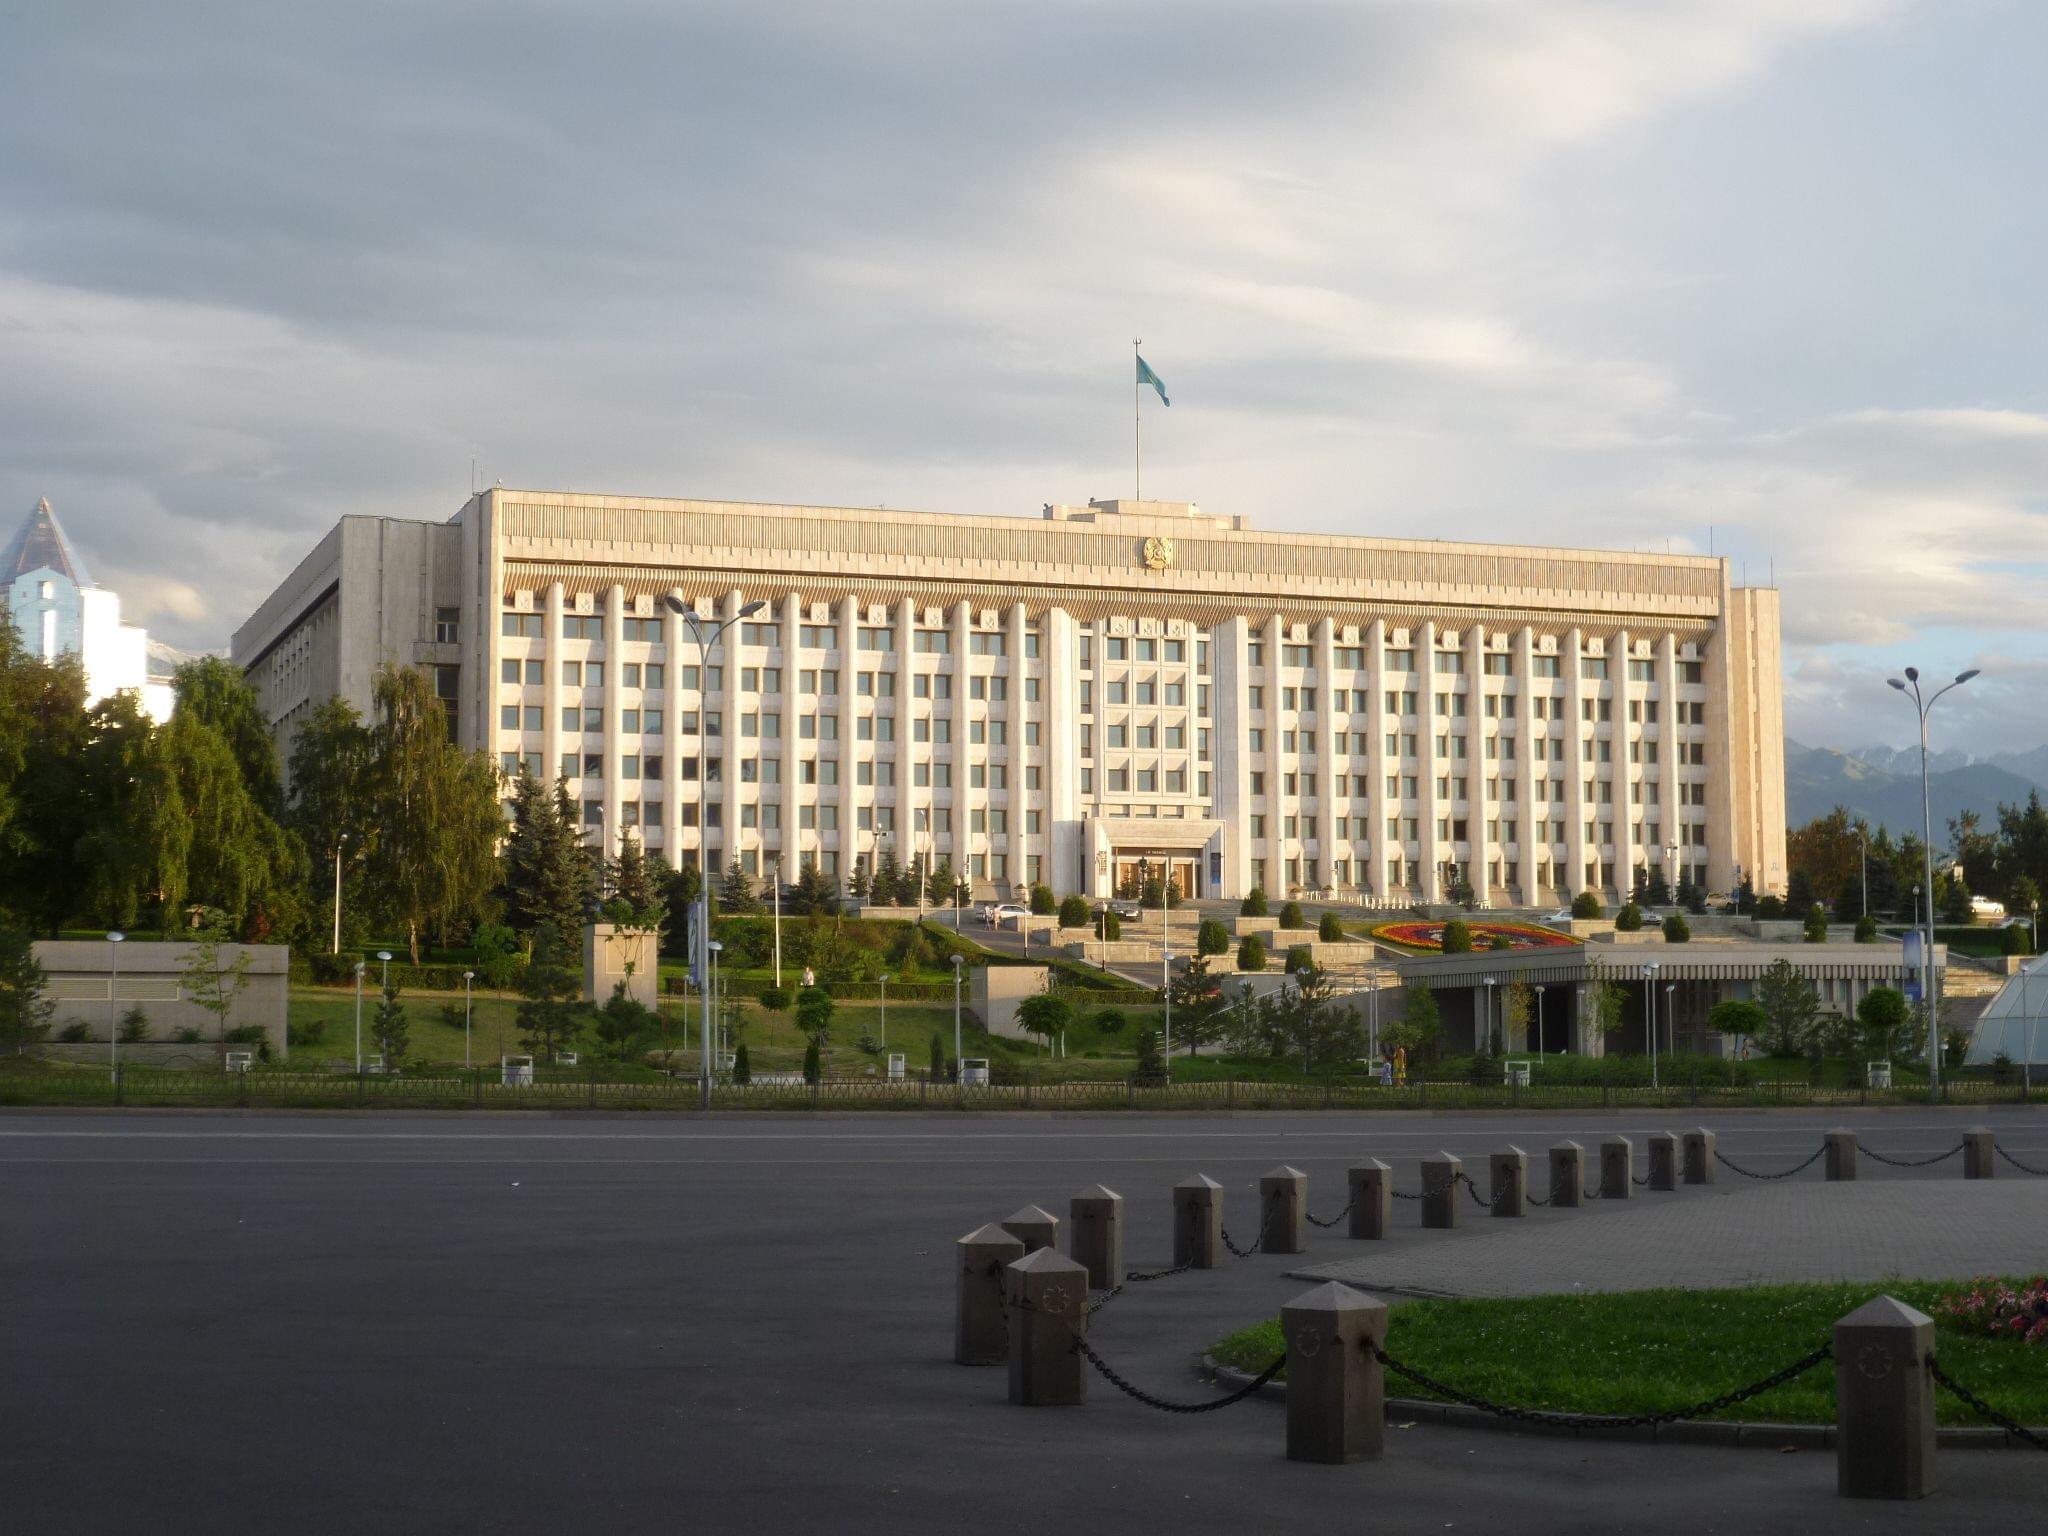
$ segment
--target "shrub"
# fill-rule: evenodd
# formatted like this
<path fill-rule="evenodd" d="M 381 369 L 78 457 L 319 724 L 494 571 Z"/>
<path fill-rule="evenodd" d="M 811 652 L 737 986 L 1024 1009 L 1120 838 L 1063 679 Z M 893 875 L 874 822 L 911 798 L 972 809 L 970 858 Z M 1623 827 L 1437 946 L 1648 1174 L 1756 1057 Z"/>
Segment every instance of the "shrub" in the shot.
<path fill-rule="evenodd" d="M 1164 1078 L 1165 1072 L 1157 1030 L 1146 1029 L 1138 1038 L 1136 1049 L 1136 1076 L 1140 1081 L 1155 1082 Z"/>
<path fill-rule="evenodd" d="M 1343 942 L 1345 935 L 1341 920 L 1335 912 L 1325 912 L 1320 919 L 1318 927 L 1319 939 L 1326 943 Z"/>
<path fill-rule="evenodd" d="M 1240 903 L 1240 916 L 1264 917 L 1269 915 L 1267 898 L 1262 888 L 1254 885 Z"/>
<path fill-rule="evenodd" d="M 1598 894 L 1592 891 L 1584 891 L 1573 899 L 1570 909 L 1572 916 L 1577 919 L 1596 919 L 1602 915 L 1602 907 Z"/>
<path fill-rule="evenodd" d="M 1059 910 L 1052 888 L 1042 883 L 1031 886 L 1029 906 L 1031 914 L 1040 916 L 1053 915 Z"/>
<path fill-rule="evenodd" d="M 91 1038 L 88 1026 L 84 1021 L 75 1019 L 66 1023 L 59 1031 L 57 1037 L 60 1042 L 69 1043 L 85 1043 Z"/>
<path fill-rule="evenodd" d="M 1766 895 L 1757 899 L 1754 909 L 1754 917 L 1761 921 L 1782 920 L 1787 913 L 1782 899 L 1774 895 Z"/>
<path fill-rule="evenodd" d="M 1665 918 L 1662 926 L 1666 942 L 1675 944 L 1689 942 L 1691 936 L 1689 923 L 1684 915 L 1679 913 L 1672 913 Z"/>
<path fill-rule="evenodd" d="M 1283 929 L 1296 930 L 1306 927 L 1306 921 L 1301 907 L 1298 902 L 1290 901 L 1283 905 L 1278 925 Z"/>
<path fill-rule="evenodd" d="M 2013 924 L 2003 931 L 2003 953 L 2007 955 L 2024 955 L 2030 953 L 2029 931 L 2022 925 Z M 1860 922 L 1859 924 L 1859 942 L 1860 938 Z"/>
<path fill-rule="evenodd" d="M 792 997 L 789 988 L 772 985 L 763 989 L 758 995 L 758 1002 L 764 1010 L 778 1013 L 787 1011 L 791 1007 Z"/>
<path fill-rule="evenodd" d="M 822 1072 L 820 1047 L 814 1038 L 807 1046 L 803 1060 L 803 1074 L 805 1083 L 815 1085 L 821 1081 Z"/>
<path fill-rule="evenodd" d="M 829 993 L 820 988 L 804 988 L 797 998 L 795 1010 L 798 1027 L 810 1038 L 814 1045 L 829 1037 L 829 1029 L 835 1004 Z"/>
<path fill-rule="evenodd" d="M 1165 888 L 1162 880 L 1156 877 L 1146 879 L 1142 886 L 1140 898 L 1141 907 L 1152 910 L 1162 909 L 1165 905 Z"/>
<path fill-rule="evenodd" d="M 751 1070 L 748 1049 L 745 1043 L 736 1044 L 731 1076 L 734 1084 L 745 1085 L 751 1083 Z"/>
<path fill-rule="evenodd" d="M 1120 938 L 1121 928 L 1121 920 L 1115 912 L 1105 907 L 1101 914 L 1098 926 L 1101 939 L 1106 942 L 1114 942 Z"/>
<path fill-rule="evenodd" d="M 1444 925 L 1441 942 L 1441 951 L 1445 954 L 1472 953 L 1474 948 L 1471 930 L 1462 919 L 1453 919 Z"/>
<path fill-rule="evenodd" d="M 315 952 L 306 957 L 309 973 L 313 983 L 329 985 L 345 985 L 353 980 L 355 965 L 363 958 L 360 953 L 344 951 L 339 953 Z"/>
<path fill-rule="evenodd" d="M 1267 948 L 1264 938 L 1257 934 L 1247 934 L 1239 942 L 1236 960 L 1239 971 L 1264 971 L 1267 961 Z"/>
<path fill-rule="evenodd" d="M 1856 920 L 1853 934 L 1855 943 L 1866 944 L 1876 942 L 1878 933 L 1877 924 L 1874 917 L 1866 913 Z"/>
<path fill-rule="evenodd" d="M 946 1058 L 943 1037 L 935 1030 L 931 1037 L 929 1047 L 929 1071 L 932 1081 L 938 1081 L 944 1078 Z"/>
<path fill-rule="evenodd" d="M 1166 899 L 1165 903 L 1168 909 L 1177 909 L 1182 905 L 1184 899 L 1178 885 L 1169 885 L 1166 889 L 1165 895 Z"/>
<path fill-rule="evenodd" d="M 1198 954 L 1203 956 L 1218 955 L 1228 952 L 1230 945 L 1229 932 L 1219 919 L 1205 918 L 1198 925 L 1196 948 Z"/>
<path fill-rule="evenodd" d="M 1819 903 L 1815 903 L 1809 908 L 1804 921 L 1804 943 L 1823 943 L 1827 941 L 1828 925 L 1825 910 Z"/>
<path fill-rule="evenodd" d="M 1504 934 L 1493 934 L 1488 945 L 1489 950 L 1498 952 L 1505 951 L 1511 951 L 1513 947 L 1512 941 Z"/>
<path fill-rule="evenodd" d="M 1632 899 L 1621 906 L 1613 922 L 1618 932 L 1636 932 L 1642 929 L 1644 920 L 1641 908 Z"/>
<path fill-rule="evenodd" d="M 172 1041 L 181 1044 L 195 1044 L 200 1043 L 202 1038 L 197 1028 L 186 1026 L 173 1031 Z"/>
<path fill-rule="evenodd" d="M 1314 968 L 1313 947 L 1305 943 L 1289 946 L 1284 968 L 1289 975 L 1299 975 Z"/>
<path fill-rule="evenodd" d="M 314 1019 L 306 1022 L 289 1024 L 287 1030 L 288 1044 L 294 1048 L 309 1048 L 323 1043 L 326 1035 L 327 1022 L 323 1019 Z"/>
<path fill-rule="evenodd" d="M 132 1005 L 121 1015 L 119 1027 L 119 1038 L 122 1043 L 139 1043 L 147 1041 L 151 1035 L 151 1029 L 146 1012 L 138 1005 Z"/>
<path fill-rule="evenodd" d="M 1120 1033 L 1127 1026 L 1127 1019 L 1121 1011 L 1110 1008 L 1104 1008 L 1097 1011 L 1092 1017 L 1091 1021 L 1094 1028 L 1098 1033 L 1112 1035 Z"/>
<path fill-rule="evenodd" d="M 1087 899 L 1079 894 L 1071 894 L 1061 901 L 1058 912 L 1060 926 L 1066 928 L 1086 928 L 1089 924 L 1090 914 Z"/>

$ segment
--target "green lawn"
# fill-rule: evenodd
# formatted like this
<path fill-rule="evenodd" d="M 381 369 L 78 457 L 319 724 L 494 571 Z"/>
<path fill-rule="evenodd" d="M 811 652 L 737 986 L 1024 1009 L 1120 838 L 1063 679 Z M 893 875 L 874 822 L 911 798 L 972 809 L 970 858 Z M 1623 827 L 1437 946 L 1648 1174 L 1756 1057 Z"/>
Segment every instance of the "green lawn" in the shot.
<path fill-rule="evenodd" d="M 1451 1386 L 1507 1405 L 1617 1415 L 1684 1407 L 1771 1374 L 1829 1339 L 1834 1322 L 1877 1294 L 1889 1294 L 1932 1315 L 1935 1299 L 1961 1282 L 1892 1281 L 1881 1285 L 1794 1285 L 1715 1290 L 1667 1290 L 1507 1299 L 1394 1302 L 1386 1347 L 1388 1354 Z M 2048 1348 L 1970 1335 L 1938 1323 L 1937 1356 L 1949 1373 L 2007 1415 L 2029 1424 L 2048 1423 Z M 1825 1362 L 1794 1380 L 1710 1417 L 1749 1421 L 1834 1422 L 1834 1367 Z M 1277 1318 L 1235 1333 L 1213 1347 L 1217 1359 L 1260 1371 L 1284 1349 Z M 1944 1423 L 1981 1423 L 1948 1392 L 1936 1393 L 1937 1412 Z M 1433 1395 L 1389 1373 L 1389 1393 L 1420 1398 Z"/>

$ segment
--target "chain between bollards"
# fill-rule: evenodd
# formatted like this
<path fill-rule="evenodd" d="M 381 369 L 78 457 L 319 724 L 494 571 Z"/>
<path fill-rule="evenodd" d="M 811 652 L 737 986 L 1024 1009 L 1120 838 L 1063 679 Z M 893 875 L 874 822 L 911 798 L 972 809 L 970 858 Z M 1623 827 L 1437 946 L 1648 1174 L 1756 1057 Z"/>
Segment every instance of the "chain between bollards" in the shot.
<path fill-rule="evenodd" d="M 1994 1149 L 2001 1158 L 2015 1168 L 2030 1175 L 2048 1177 L 2048 1169 L 2032 1167 L 2013 1156 L 2003 1145 L 1994 1144 Z"/>
<path fill-rule="evenodd" d="M 1943 1161 L 1964 1151 L 1966 1143 L 1959 1141 L 1955 1146 L 1935 1156 L 1917 1159 L 1906 1159 L 1889 1156 L 1859 1143 L 1858 1149 L 1861 1153 L 1887 1165 L 1898 1167 L 1914 1167 L 1929 1166 Z"/>
<path fill-rule="evenodd" d="M 1160 1398 L 1131 1383 L 1116 1371 L 1080 1336 L 1075 1335 L 1074 1347 L 1111 1385 L 1140 1403 L 1164 1412 L 1183 1415 L 1209 1412 L 1230 1406 L 1254 1394 L 1279 1374 L 1286 1364 L 1285 1353 L 1278 1357 L 1247 1384 L 1223 1396 L 1199 1403 L 1180 1403 Z"/>
<path fill-rule="evenodd" d="M 1926 1357 L 1926 1366 L 1933 1380 L 1951 1393 L 1977 1414 L 2037 1449 L 2048 1451 L 2048 1440 L 1994 1409 L 1980 1397 L 1954 1380 L 1940 1366 L 1932 1354 Z"/>
<path fill-rule="evenodd" d="M 1303 1215 L 1311 1225 L 1325 1229 L 1332 1228 L 1348 1217 L 1356 1202 L 1355 1195 L 1339 1212 L 1327 1219 L 1318 1218 L 1312 1213 L 1304 1211 Z"/>
<path fill-rule="evenodd" d="M 1793 1167 L 1777 1172 L 1761 1173 L 1745 1168 L 1729 1159 L 1716 1148 L 1712 1151 L 1715 1160 L 1742 1176 L 1758 1181 L 1773 1181 L 1787 1178 L 1804 1170 L 1826 1154 L 1827 1148 L 1825 1144 L 1809 1157 Z"/>

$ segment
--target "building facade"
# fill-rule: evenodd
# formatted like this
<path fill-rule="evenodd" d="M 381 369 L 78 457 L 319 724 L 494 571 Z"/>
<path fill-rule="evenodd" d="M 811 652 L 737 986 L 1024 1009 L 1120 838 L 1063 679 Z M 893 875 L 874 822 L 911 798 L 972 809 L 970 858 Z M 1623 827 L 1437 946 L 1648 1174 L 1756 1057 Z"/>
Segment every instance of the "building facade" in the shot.
<path fill-rule="evenodd" d="M 1625 891 L 1640 866 L 1727 892 L 1747 877 L 1763 892 L 1784 886 L 1784 808 L 1777 592 L 1731 587 L 1724 559 L 1257 531 L 1182 503 L 1112 501 L 1048 507 L 1035 519 L 498 490 L 475 496 L 446 524 L 347 517 L 235 634 L 232 656 L 248 670 L 286 747 L 297 720 L 332 693 L 368 709 L 374 668 L 387 657 L 431 669 L 462 743 L 570 787 L 590 836 L 612 850 L 628 827 L 668 861 L 847 876 L 889 849 L 901 863 L 948 861 L 987 893 L 1036 882 L 1099 896 L 1157 874 L 1196 898 L 1315 890 L 1388 905 L 1438 899 L 1462 877 L 1483 905 L 1552 905 L 1582 890 Z"/>
<path fill-rule="evenodd" d="M 122 692 L 133 694 L 149 717 L 167 720 L 173 701 L 168 678 L 153 667 L 146 630 L 122 622 L 120 596 L 95 582 L 62 529 L 47 499 L 42 499 L 0 553 L 0 583 L 5 583 L 6 613 L 29 651 L 48 662 L 67 655 L 79 658 L 85 674 L 88 705 Z"/>

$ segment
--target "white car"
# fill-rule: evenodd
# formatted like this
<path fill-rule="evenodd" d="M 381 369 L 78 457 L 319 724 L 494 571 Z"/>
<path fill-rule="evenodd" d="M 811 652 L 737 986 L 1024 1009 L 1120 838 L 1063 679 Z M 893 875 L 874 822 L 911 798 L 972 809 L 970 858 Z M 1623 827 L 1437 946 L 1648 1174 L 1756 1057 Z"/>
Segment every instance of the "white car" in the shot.
<path fill-rule="evenodd" d="M 2003 903 L 1987 897 L 1975 896 L 1970 899 L 1970 910 L 1973 920 L 1994 922 L 2007 917 L 2007 911 Z"/>
<path fill-rule="evenodd" d="M 1572 914 L 1568 908 L 1562 908 L 1537 918 L 1537 922 L 1546 925 L 1550 924 L 1569 923 L 1572 919 Z"/>
<path fill-rule="evenodd" d="M 999 928 L 1014 919 L 1023 919 L 1029 915 L 1028 910 L 1025 906 L 1013 903 L 1006 903 L 994 907 L 988 920 L 991 926 Z"/>

